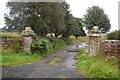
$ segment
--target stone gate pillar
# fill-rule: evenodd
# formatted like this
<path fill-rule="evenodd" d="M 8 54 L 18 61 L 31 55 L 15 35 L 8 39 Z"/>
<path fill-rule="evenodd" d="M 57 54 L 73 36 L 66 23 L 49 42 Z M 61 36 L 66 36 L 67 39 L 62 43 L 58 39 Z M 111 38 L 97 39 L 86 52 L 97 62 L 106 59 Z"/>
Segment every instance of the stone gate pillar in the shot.
<path fill-rule="evenodd" d="M 23 36 L 21 40 L 23 50 L 29 54 L 31 54 L 31 43 L 35 40 L 36 36 L 36 35 L 32 29 L 30 28 L 32 27 L 26 27 L 25 30 L 22 31 L 21 35 Z"/>
<path fill-rule="evenodd" d="M 99 51 L 99 49 L 101 41 L 101 32 L 96 25 L 95 27 L 94 25 L 93 29 L 88 32 L 89 38 L 89 52 L 90 54 L 95 56 Z"/>

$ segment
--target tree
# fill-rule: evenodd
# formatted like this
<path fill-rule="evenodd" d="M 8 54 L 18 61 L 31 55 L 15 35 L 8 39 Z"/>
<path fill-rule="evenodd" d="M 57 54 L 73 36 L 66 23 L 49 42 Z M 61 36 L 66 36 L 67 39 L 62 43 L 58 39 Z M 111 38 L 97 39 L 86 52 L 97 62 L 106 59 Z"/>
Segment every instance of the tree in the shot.
<path fill-rule="evenodd" d="M 41 21 L 42 20 L 40 16 L 41 7 L 42 3 L 38 3 L 32 2 L 31 3 L 27 2 L 9 2 L 5 5 L 9 8 L 9 11 L 10 9 L 9 14 L 5 14 L 5 15 L 4 19 L 5 17 L 6 26 L 5 26 L 8 31 L 13 31 L 11 30 L 20 32 L 24 29 L 25 29 L 26 26 L 30 26 L 35 32 L 38 32 L 39 28 L 38 29 L 39 25 L 40 27 Z M 37 30 L 36 28 L 37 25 Z"/>
<path fill-rule="evenodd" d="M 107 38 L 111 40 L 120 40 L 120 30 L 116 30 L 112 32 L 108 34 L 107 33 Z"/>
<path fill-rule="evenodd" d="M 90 8 L 90 6 L 87 10 L 87 12 L 84 16 L 84 27 L 85 25 L 86 29 L 91 30 L 94 26 L 98 26 L 99 28 L 102 32 L 106 32 L 110 30 L 111 26 L 110 21 L 107 15 L 105 14 L 103 9 L 97 6 L 93 6 L 93 7 Z"/>
<path fill-rule="evenodd" d="M 76 37 L 77 40 L 79 36 L 86 36 L 86 34 L 84 30 L 83 29 L 83 20 L 80 18 L 75 18 L 76 20 L 76 24 L 78 24 L 77 27 L 76 27 L 73 35 Z"/>
<path fill-rule="evenodd" d="M 49 5 L 47 9 L 43 9 L 45 10 L 45 13 L 47 13 L 47 17 L 46 15 L 47 20 L 46 18 L 48 25 L 49 23 L 50 33 L 54 33 L 56 38 L 57 37 L 62 34 L 60 33 L 65 30 L 65 25 L 64 20 L 65 14 L 63 10 L 62 3 L 56 2 L 54 3 L 50 2 L 52 3 L 47 3 L 45 4 Z"/>
<path fill-rule="evenodd" d="M 70 8 L 69 4 L 65 3 L 62 3 L 64 9 L 65 15 L 64 19 L 66 30 L 62 31 L 62 36 L 64 37 L 68 37 L 73 34 L 73 30 L 74 26 L 72 24 L 72 19 L 73 17 L 71 13 L 70 12 Z"/>
<path fill-rule="evenodd" d="M 83 22 L 81 18 L 77 18 L 73 17 L 74 16 L 70 13 L 70 9 L 69 4 L 65 3 L 62 3 L 63 5 L 64 10 L 65 14 L 65 18 L 64 18 L 66 30 L 65 29 L 62 33 L 62 36 L 66 38 L 67 37 L 71 36 L 72 35 L 76 36 L 77 39 L 80 35 L 81 36 L 85 35 L 85 33 L 83 29 Z"/>
<path fill-rule="evenodd" d="M 65 30 L 64 21 L 64 17 L 65 13 L 63 11 L 62 3 L 58 2 L 53 3 L 51 2 L 46 3 L 40 2 L 9 2 L 8 1 L 7 6 L 10 10 L 9 14 L 5 14 L 5 20 L 6 24 L 5 28 L 9 31 L 16 31 L 20 32 L 24 29 L 25 29 L 26 26 L 30 26 L 35 32 L 36 33 L 39 35 L 44 36 L 48 33 L 54 33 L 56 37 L 61 34 L 61 31 Z"/>

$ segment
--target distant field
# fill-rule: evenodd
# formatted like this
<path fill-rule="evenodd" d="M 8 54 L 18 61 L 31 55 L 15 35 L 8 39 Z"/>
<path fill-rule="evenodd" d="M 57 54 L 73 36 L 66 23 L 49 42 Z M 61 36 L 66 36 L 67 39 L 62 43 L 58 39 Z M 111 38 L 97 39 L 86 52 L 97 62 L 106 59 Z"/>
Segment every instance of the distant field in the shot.
<path fill-rule="evenodd" d="M 78 37 L 78 38 L 77 40 L 74 36 L 70 36 L 70 38 L 71 38 L 73 43 L 80 42 L 89 42 L 89 36 L 82 37 Z"/>
<path fill-rule="evenodd" d="M 0 35 L 0 37 L 21 37 L 21 35 L 19 33 L 15 32 L 1 32 Z"/>

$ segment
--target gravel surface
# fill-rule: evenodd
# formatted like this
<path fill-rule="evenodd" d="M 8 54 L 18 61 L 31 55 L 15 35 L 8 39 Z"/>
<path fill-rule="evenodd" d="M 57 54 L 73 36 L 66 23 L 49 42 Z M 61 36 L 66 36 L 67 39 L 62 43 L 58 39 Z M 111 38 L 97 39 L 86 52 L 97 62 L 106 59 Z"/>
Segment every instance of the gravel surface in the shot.
<path fill-rule="evenodd" d="M 86 43 L 78 43 L 74 45 L 71 45 L 63 49 L 58 51 L 54 54 L 52 54 L 46 58 L 41 61 L 31 64 L 23 65 L 24 66 L 12 67 L 2 67 L 2 77 L 5 78 L 65 78 L 63 77 L 68 78 L 84 78 L 84 77 L 81 73 L 77 71 L 75 66 L 76 60 L 75 61 L 76 55 L 80 52 L 75 51 L 79 48 L 84 48 Z M 55 58 L 58 58 L 62 60 L 58 63 L 60 64 L 56 66 L 54 65 L 52 65 L 48 64 Z"/>

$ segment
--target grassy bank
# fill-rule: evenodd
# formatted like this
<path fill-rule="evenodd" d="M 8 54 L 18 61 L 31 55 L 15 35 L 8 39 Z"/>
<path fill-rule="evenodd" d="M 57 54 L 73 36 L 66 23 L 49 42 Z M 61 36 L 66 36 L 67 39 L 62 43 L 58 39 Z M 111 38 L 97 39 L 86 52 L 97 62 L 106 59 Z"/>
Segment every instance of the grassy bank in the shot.
<path fill-rule="evenodd" d="M 78 70 L 83 73 L 85 77 L 90 78 L 118 78 L 118 65 L 117 60 L 113 59 L 107 59 L 101 56 L 96 57 L 92 56 L 91 56 L 86 52 L 84 51 L 86 50 L 80 50 L 80 54 L 77 56 L 80 57 L 76 60 L 78 60 L 77 67 Z"/>
<path fill-rule="evenodd" d="M 0 61 L 0 66 L 18 66 L 26 64 L 29 64 L 39 61 L 48 56 L 51 54 L 55 53 L 56 51 L 61 49 L 67 46 L 67 45 L 64 41 L 59 39 L 60 40 L 56 39 L 58 41 L 52 43 L 51 41 L 50 43 L 49 39 L 43 38 L 42 37 L 42 41 L 45 40 L 49 41 L 47 43 L 46 42 L 46 47 L 48 47 L 46 51 L 43 53 L 42 54 L 46 55 L 44 56 L 40 54 L 42 53 L 40 52 L 33 52 L 33 54 L 32 55 L 28 55 L 28 54 L 22 51 L 16 52 L 19 50 L 16 51 L 17 48 L 14 46 L 10 47 L 3 49 L 5 48 L 0 49 L 2 50 L 2 54 L 0 54 L 0 59 L 2 59 L 2 61 Z M 54 47 L 53 48 L 53 43 L 54 43 Z M 48 45 L 48 43 L 50 44 L 52 45 Z M 16 44 L 17 46 L 17 43 Z M 49 48 L 50 47 L 52 48 Z"/>
<path fill-rule="evenodd" d="M 18 66 L 26 64 L 30 64 L 41 60 L 45 58 L 41 55 L 37 53 L 35 53 L 31 55 L 29 55 L 24 52 L 18 52 L 20 53 L 15 54 L 17 53 L 9 54 L 0 55 L 0 58 L 2 58 L 2 61 L 0 61 L 1 62 L 3 63 L 0 63 L 0 66 Z M 68 45 L 64 45 L 60 47 L 57 47 L 53 49 L 49 52 L 46 52 L 46 57 L 50 55 L 51 54 L 55 53 L 56 51 L 61 49 L 65 47 L 66 46 Z"/>
<path fill-rule="evenodd" d="M 30 64 L 41 60 L 50 55 L 51 54 L 53 54 L 57 51 L 64 48 L 65 47 L 70 44 L 76 43 L 81 41 L 85 41 L 86 39 L 87 38 L 82 38 L 77 40 L 73 38 L 69 39 L 65 39 L 61 38 L 60 39 L 56 38 L 49 38 L 41 37 L 37 39 L 40 40 L 35 43 L 36 44 L 43 44 L 43 42 L 45 42 L 44 47 L 43 45 L 39 47 L 41 48 L 39 48 L 35 47 L 35 50 L 33 50 L 33 54 L 32 55 L 28 55 L 28 54 L 20 50 L 19 45 L 20 45 L 18 41 L 14 41 L 16 42 L 13 44 L 11 44 L 11 46 L 6 48 L 2 48 L 2 50 L 1 48 L 2 54 L 0 54 L 0 59 L 2 59 L 2 61 L 0 61 L 0 66 L 18 66 L 26 64 Z M 39 52 L 42 50 L 43 51 L 44 51 L 43 53 Z M 44 56 L 40 54 L 44 54 L 46 56 Z M 39 49 L 37 52 L 36 48 Z M 41 49 L 46 49 L 44 50 Z"/>

